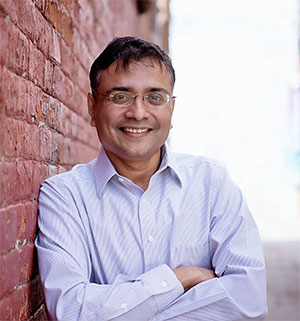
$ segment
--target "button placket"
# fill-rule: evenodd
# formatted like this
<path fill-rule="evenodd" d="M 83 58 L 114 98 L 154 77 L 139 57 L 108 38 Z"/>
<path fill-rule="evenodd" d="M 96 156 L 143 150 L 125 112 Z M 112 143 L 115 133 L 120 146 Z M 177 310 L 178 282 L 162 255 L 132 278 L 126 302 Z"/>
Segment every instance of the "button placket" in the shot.
<path fill-rule="evenodd" d="M 140 207 L 139 212 L 141 228 L 143 246 L 144 254 L 144 258 L 145 268 L 147 269 L 151 268 L 155 265 L 157 260 L 156 255 L 155 233 L 156 231 L 156 219 L 153 207 L 152 208 L 151 200 L 148 195 L 143 195 L 140 201 Z"/>

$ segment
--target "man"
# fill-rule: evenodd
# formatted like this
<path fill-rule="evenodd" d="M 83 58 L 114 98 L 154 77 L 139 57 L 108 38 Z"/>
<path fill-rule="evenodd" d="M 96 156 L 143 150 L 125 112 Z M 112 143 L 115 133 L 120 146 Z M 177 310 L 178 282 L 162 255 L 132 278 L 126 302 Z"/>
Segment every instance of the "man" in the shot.
<path fill-rule="evenodd" d="M 69 172 L 49 178 L 42 186 L 39 201 L 39 233 L 36 243 L 38 251 L 40 273 L 48 312 L 51 319 L 66 320 L 205 320 L 250 320 L 263 318 L 266 311 L 266 292 L 264 259 L 256 226 L 239 189 L 232 183 L 223 167 L 216 162 L 203 157 L 173 154 L 166 143 L 170 128 L 175 101 L 173 94 L 175 75 L 170 59 L 157 45 L 132 37 L 115 38 L 93 63 L 90 73 L 92 93 L 88 95 L 88 108 L 91 119 L 91 126 L 95 126 L 102 146 L 98 158 L 86 165 L 77 165 Z"/>

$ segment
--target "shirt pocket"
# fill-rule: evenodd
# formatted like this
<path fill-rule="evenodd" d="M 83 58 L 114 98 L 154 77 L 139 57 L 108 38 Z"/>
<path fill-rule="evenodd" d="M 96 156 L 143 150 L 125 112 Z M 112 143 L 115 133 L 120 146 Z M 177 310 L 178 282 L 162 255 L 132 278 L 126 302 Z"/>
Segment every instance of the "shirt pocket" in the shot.
<path fill-rule="evenodd" d="M 182 246 L 174 247 L 170 249 L 171 263 L 170 261 L 171 268 L 176 268 L 180 266 L 187 265 L 193 265 L 204 268 L 211 269 L 211 262 L 208 242 L 207 244 L 192 246 Z"/>

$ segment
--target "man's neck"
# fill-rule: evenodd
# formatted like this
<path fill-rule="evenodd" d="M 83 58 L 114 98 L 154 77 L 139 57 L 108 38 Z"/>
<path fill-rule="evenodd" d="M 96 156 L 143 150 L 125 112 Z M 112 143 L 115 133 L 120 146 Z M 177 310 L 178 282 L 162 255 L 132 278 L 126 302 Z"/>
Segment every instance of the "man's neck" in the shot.
<path fill-rule="evenodd" d="M 119 174 L 129 179 L 134 183 L 145 191 L 148 187 L 151 177 L 159 168 L 161 161 L 161 150 L 159 150 L 153 155 L 152 155 L 150 159 L 144 160 L 123 160 L 125 159 L 120 160 L 117 156 L 107 151 L 106 152 L 110 160 Z"/>

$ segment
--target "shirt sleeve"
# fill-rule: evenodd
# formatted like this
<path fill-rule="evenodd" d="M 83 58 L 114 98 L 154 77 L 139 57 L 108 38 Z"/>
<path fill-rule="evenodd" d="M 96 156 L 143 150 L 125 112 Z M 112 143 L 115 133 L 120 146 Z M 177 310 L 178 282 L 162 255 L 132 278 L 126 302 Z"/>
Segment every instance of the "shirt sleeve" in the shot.
<path fill-rule="evenodd" d="M 257 228 L 239 189 L 233 184 L 226 172 L 222 171 L 215 178 L 211 191 L 211 221 L 209 241 L 211 263 L 217 277 L 198 284 L 182 295 L 163 310 L 155 315 L 151 320 L 155 321 L 164 320 L 199 320 L 212 321 L 235 320 L 263 320 L 267 312 L 266 299 L 266 283 L 264 258 L 261 244 Z"/>
<path fill-rule="evenodd" d="M 149 320 L 159 311 L 163 309 L 183 293 L 183 287 L 170 268 L 166 265 L 161 265 L 136 277 L 118 275 L 113 284 L 100 284 L 90 282 L 92 273 L 87 237 L 79 214 L 76 208 L 76 202 L 66 187 L 58 182 L 54 183 L 49 180 L 41 187 L 39 199 L 39 233 L 35 242 L 38 252 L 39 270 L 48 313 L 51 320 L 84 320 L 88 321 L 95 320 L 134 320 L 138 321 Z"/>

